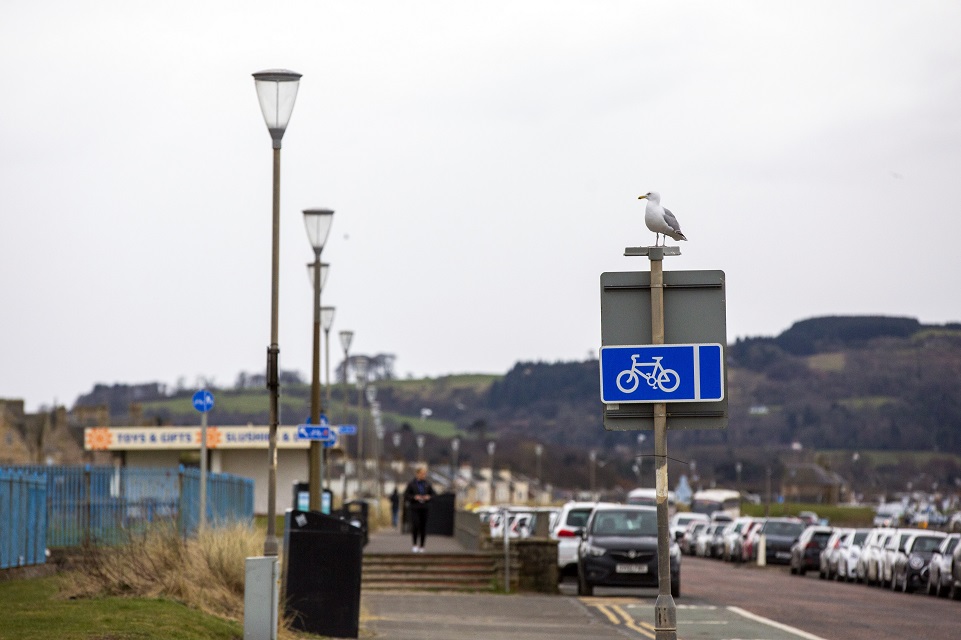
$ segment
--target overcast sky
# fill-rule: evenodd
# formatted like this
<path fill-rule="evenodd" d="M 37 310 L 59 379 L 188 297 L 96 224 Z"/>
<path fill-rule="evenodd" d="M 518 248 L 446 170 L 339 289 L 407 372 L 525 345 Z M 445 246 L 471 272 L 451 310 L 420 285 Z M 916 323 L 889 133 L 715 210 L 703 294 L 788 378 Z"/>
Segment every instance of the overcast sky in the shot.
<path fill-rule="evenodd" d="M 777 334 L 800 319 L 835 314 L 904 315 L 932 324 L 961 320 L 958 201 L 961 170 L 961 4 L 954 2 L 825 2 L 451 1 L 420 2 L 7 0 L 0 7 L 0 246 L 0 397 L 25 399 L 29 410 L 56 402 L 69 405 L 96 383 L 193 382 L 202 374 L 230 386 L 240 371 L 263 373 L 270 334 L 271 146 L 250 73 L 286 67 L 304 75 L 283 145 L 280 310 L 281 367 L 310 374 L 312 296 L 304 265 L 312 259 L 300 210 L 324 206 L 337 211 L 323 258 L 332 266 L 322 302 L 336 307 L 332 351 L 339 363 L 338 330 L 353 329 L 352 353 L 394 353 L 399 376 L 506 371 L 520 360 L 583 360 L 600 344 L 599 275 L 606 271 L 648 270 L 647 259 L 623 257 L 624 247 L 653 244 L 638 195 L 658 190 L 689 238 L 667 270 L 721 269 L 726 273 L 728 338 Z"/>

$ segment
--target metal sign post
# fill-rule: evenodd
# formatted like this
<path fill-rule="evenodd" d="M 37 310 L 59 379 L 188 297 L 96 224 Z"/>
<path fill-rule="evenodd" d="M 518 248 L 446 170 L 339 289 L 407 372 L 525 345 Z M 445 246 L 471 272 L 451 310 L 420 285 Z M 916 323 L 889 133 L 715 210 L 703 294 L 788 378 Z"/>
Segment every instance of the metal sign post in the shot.
<path fill-rule="evenodd" d="M 670 549 L 668 497 L 667 438 L 667 403 L 658 401 L 653 407 L 656 472 L 655 480 L 658 544 L 658 597 L 655 603 L 655 640 L 676 640 L 677 636 L 676 630 L 677 624 L 676 605 L 671 594 Z M 649 254 L 651 269 L 651 309 L 652 345 L 664 345 L 664 305 L 663 272 L 662 267 L 664 250 L 652 247 Z"/>
<path fill-rule="evenodd" d="M 667 442 L 668 418 L 672 429 L 722 429 L 727 427 L 726 369 L 723 362 L 726 343 L 724 273 L 719 271 L 686 271 L 663 273 L 663 257 L 681 255 L 678 246 L 628 247 L 624 255 L 649 257 L 650 272 L 603 273 L 601 277 L 602 347 L 599 360 L 601 399 L 604 404 L 604 425 L 607 430 L 654 430 L 654 441 L 658 552 L 658 595 L 655 605 L 655 640 L 677 640 L 677 608 L 672 595 L 670 557 L 671 540 L 669 531 Z"/>
<path fill-rule="evenodd" d="M 207 413 L 214 407 L 214 399 L 213 394 L 206 390 L 199 390 L 192 396 L 192 402 L 195 409 L 202 414 L 201 435 L 200 470 L 198 530 L 204 530 L 206 523 L 207 482 L 208 468 L 207 459 L 208 455 L 207 438 Z"/>

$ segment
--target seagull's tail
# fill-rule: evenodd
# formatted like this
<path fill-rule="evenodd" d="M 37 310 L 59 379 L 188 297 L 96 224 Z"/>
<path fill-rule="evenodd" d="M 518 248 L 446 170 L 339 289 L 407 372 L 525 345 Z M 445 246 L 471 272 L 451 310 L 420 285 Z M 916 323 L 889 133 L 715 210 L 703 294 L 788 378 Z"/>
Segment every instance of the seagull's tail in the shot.
<path fill-rule="evenodd" d="M 676 241 L 687 241 L 686 236 L 679 230 L 675 231 L 671 231 L 666 234 L 672 237 Z"/>

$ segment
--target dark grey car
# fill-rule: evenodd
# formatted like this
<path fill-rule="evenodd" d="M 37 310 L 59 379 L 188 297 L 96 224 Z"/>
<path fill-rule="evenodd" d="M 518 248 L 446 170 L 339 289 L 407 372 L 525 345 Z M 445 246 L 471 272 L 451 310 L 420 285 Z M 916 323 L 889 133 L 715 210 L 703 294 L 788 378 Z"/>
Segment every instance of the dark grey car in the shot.
<path fill-rule="evenodd" d="M 789 564 L 791 557 L 791 547 L 803 532 L 806 526 L 801 520 L 794 518 L 782 518 L 768 518 L 758 533 L 765 537 L 766 561 L 769 564 L 777 563 L 782 564 Z"/>
<path fill-rule="evenodd" d="M 656 507 L 620 505 L 605 505 L 596 507 L 582 533 L 582 539 L 578 551 L 578 595 L 592 595 L 595 586 L 629 587 L 658 587 L 657 536 L 657 524 Z M 680 596 L 680 550 L 676 542 L 670 541 L 670 552 L 671 592 L 675 598 Z"/>

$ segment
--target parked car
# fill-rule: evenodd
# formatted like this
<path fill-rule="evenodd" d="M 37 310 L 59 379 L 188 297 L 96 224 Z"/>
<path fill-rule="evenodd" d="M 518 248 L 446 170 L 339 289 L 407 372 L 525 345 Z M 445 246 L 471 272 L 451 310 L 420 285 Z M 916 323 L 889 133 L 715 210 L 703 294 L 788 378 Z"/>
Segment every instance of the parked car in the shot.
<path fill-rule="evenodd" d="M 552 530 L 549 536 L 558 541 L 558 560 L 559 578 L 575 576 L 577 572 L 578 561 L 577 554 L 581 533 L 589 518 L 590 514 L 597 503 L 591 502 L 576 502 L 572 501 L 563 505 Z"/>
<path fill-rule="evenodd" d="M 961 539 L 961 533 L 952 533 L 946 537 L 938 548 L 932 555 L 929 565 L 927 588 L 927 594 L 939 597 L 945 595 L 949 589 L 952 572 L 952 566 L 954 561 L 953 552 Z"/>
<path fill-rule="evenodd" d="M 656 508 L 646 506 L 604 504 L 595 507 L 583 532 L 578 551 L 578 595 L 592 595 L 595 586 L 643 587 L 658 587 L 657 535 L 657 517 Z M 676 599 L 680 594 L 680 548 L 672 540 L 670 550 L 671 593 Z"/>
<path fill-rule="evenodd" d="M 862 554 L 862 559 L 865 564 L 865 569 L 864 582 L 869 585 L 879 585 L 881 578 L 882 559 L 884 555 L 884 548 L 889 538 L 894 535 L 895 529 L 878 528 L 874 530 L 877 534 L 873 541 L 866 546 Z"/>
<path fill-rule="evenodd" d="M 844 528 L 836 528 L 829 537 L 824 547 L 819 554 L 818 571 L 820 579 L 832 579 L 837 569 L 837 557 L 840 551 L 840 547 L 844 538 L 853 530 Z"/>
<path fill-rule="evenodd" d="M 951 572 L 948 582 L 948 596 L 952 599 L 957 600 L 961 600 L 961 541 L 955 547 L 952 553 Z"/>
<path fill-rule="evenodd" d="M 879 505 L 876 509 L 876 514 L 873 521 L 873 527 L 896 527 L 901 526 L 905 512 L 905 506 L 898 502 L 896 503 L 887 503 Z"/>
<path fill-rule="evenodd" d="M 752 520 L 743 531 L 739 539 L 735 541 L 735 545 L 731 555 L 739 562 L 744 562 L 756 560 L 754 553 L 757 533 L 765 521 L 762 517 Z"/>
<path fill-rule="evenodd" d="M 904 552 L 898 555 L 892 569 L 892 590 L 900 589 L 905 593 L 913 592 L 916 587 L 927 583 L 929 564 L 933 554 L 947 535 L 943 532 L 929 531 L 925 533 L 917 533 L 908 537 L 904 546 Z"/>
<path fill-rule="evenodd" d="M 711 557 L 713 549 L 714 539 L 715 535 L 727 524 L 723 522 L 713 522 L 700 532 L 695 540 L 695 555 L 702 557 Z"/>
<path fill-rule="evenodd" d="M 765 538 L 766 562 L 770 564 L 776 563 L 789 564 L 791 556 L 791 547 L 795 541 L 805 529 L 804 523 L 798 519 L 787 517 L 769 518 L 759 530 L 759 535 Z"/>
<path fill-rule="evenodd" d="M 689 524 L 694 521 L 701 521 L 705 523 L 709 522 L 709 518 L 706 514 L 691 512 L 681 512 L 675 514 L 671 519 L 669 527 L 672 540 L 679 542 L 682 536 L 685 532 Z"/>
<path fill-rule="evenodd" d="M 917 529 L 902 528 L 894 531 L 885 544 L 883 553 L 880 559 L 880 586 L 885 587 L 893 587 L 893 581 L 894 567 L 898 560 L 905 557 L 905 546 L 909 538 L 916 533 L 925 533 L 925 530 Z"/>
<path fill-rule="evenodd" d="M 801 533 L 793 543 L 790 548 L 789 564 L 791 573 L 803 576 L 809 569 L 814 570 L 819 568 L 820 555 L 833 531 L 831 527 L 816 525 L 809 525 Z"/>
<path fill-rule="evenodd" d="M 737 542 L 740 538 L 744 530 L 754 519 L 750 517 L 744 516 L 735 519 L 729 526 L 725 528 L 722 537 L 722 543 L 721 557 L 726 561 L 734 561 L 735 557 L 735 549 L 738 545 Z"/>
<path fill-rule="evenodd" d="M 679 544 L 682 552 L 688 555 L 695 555 L 696 551 L 696 542 L 697 538 L 708 526 L 708 520 L 703 521 L 695 520 L 690 523 L 680 539 Z"/>
<path fill-rule="evenodd" d="M 948 522 L 947 527 L 950 532 L 961 532 L 961 510 L 951 516 Z"/>
<path fill-rule="evenodd" d="M 856 580 L 856 569 L 862 550 L 864 544 L 871 530 L 864 528 L 851 530 L 842 540 L 837 554 L 835 574 L 836 579 L 840 581 L 852 581 Z"/>

